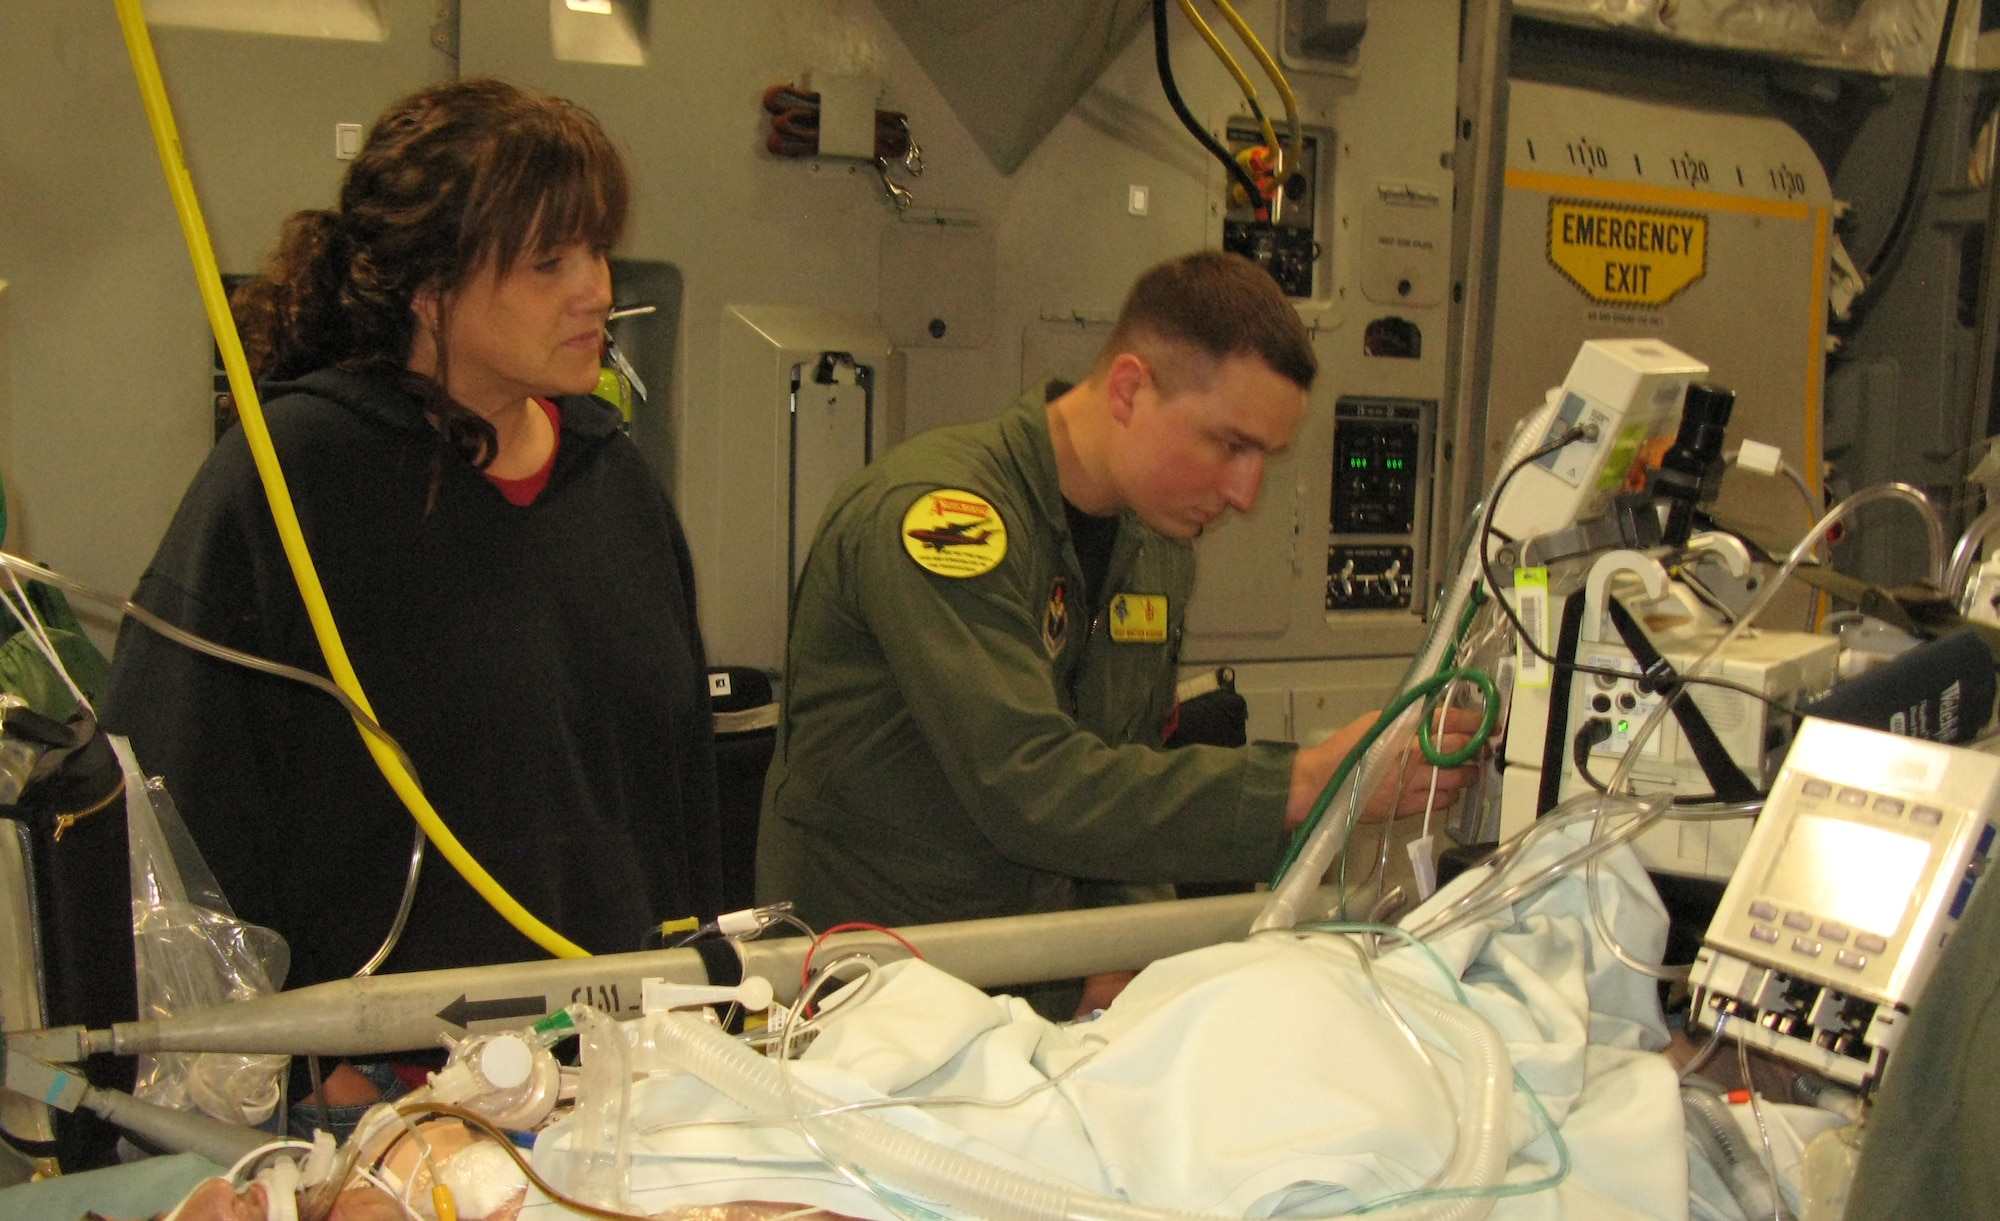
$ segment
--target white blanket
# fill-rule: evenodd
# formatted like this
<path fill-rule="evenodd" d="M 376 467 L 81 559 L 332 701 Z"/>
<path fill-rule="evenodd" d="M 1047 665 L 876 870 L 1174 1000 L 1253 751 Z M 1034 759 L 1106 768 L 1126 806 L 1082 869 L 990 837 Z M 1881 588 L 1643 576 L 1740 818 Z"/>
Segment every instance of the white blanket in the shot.
<path fill-rule="evenodd" d="M 1299 931 L 1201 949 L 1150 965 L 1098 1021 L 1054 1027 L 1016 998 L 990 997 L 917 961 L 890 965 L 875 992 L 826 1016 L 824 1033 L 791 1068 L 798 1081 L 840 1099 L 975 1097 L 1002 1101 L 1072 1070 L 1012 1108 L 949 1106 L 879 1110 L 880 1117 L 1005 1167 L 1158 1206 L 1244 1217 L 1332 1215 L 1427 1183 L 1449 1157 L 1464 1086 L 1456 1059 L 1414 1018 L 1434 1068 L 1395 1025 L 1345 935 Z M 1617 963 L 1592 931 L 1580 873 L 1432 947 L 1464 989 L 1469 1006 L 1503 1035 L 1520 1080 L 1533 1090 L 1569 1149 L 1570 1172 L 1558 1186 L 1498 1200 L 1495 1218 L 1687 1218 L 1689 1186 L 1680 1104 L 1653 982 Z M 867 1218 L 894 1215 L 819 1159 L 788 1120 L 745 1126 L 701 1122 L 746 1118 L 743 1110 L 692 1078 L 668 1074 L 635 1083 L 631 1108 L 632 1200 L 641 1210 L 739 1200 L 795 1201 Z M 1628 953 L 1658 961 L 1666 919 L 1635 858 L 1620 849 L 1603 859 L 1598 880 L 1606 920 Z M 1556 1165 L 1555 1146 L 1517 1087 L 1512 1108 L 1510 1184 L 1546 1180 Z M 1375 975 L 1451 998 L 1453 987 L 1428 956 L 1385 940 Z M 566 1124 L 546 1131 L 534 1150 L 537 1167 L 559 1186 L 576 1170 Z M 1583 830 L 1550 834 L 1532 850 L 1528 869 L 1582 843 Z M 1483 876 L 1475 870 L 1408 919 L 1412 926 Z"/>

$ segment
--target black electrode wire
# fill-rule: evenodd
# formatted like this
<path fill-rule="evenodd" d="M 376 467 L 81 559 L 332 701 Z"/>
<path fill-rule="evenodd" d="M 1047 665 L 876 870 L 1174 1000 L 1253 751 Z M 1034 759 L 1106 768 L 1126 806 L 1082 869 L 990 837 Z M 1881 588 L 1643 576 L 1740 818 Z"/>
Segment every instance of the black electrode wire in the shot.
<path fill-rule="evenodd" d="M 1493 527 L 1494 510 L 1514 476 L 1531 463 L 1556 452 L 1585 437 L 1583 428 L 1572 427 L 1555 440 L 1526 455 L 1503 474 L 1487 503 L 1477 543 L 1482 573 L 1500 608 L 1508 618 L 1524 648 L 1550 666 L 1578 673 L 1621 679 L 1643 680 L 1650 676 L 1645 673 L 1594 666 L 1560 659 L 1548 653 L 1528 631 L 1498 582 L 1489 545 L 1490 539 L 1503 538 Z M 1663 687 L 1697 683 L 1734 691 L 1754 698 L 1790 716 L 1799 717 L 1804 715 L 1783 700 L 1730 680 L 1700 675 L 1691 677 L 1675 675 L 1663 683 Z"/>
<path fill-rule="evenodd" d="M 1576 774 L 1595 792 L 1610 797 L 1612 791 L 1590 772 L 1590 750 L 1612 735 L 1612 723 L 1601 717 L 1591 717 L 1570 741 L 1570 763 L 1576 766 Z M 1703 809 L 1709 811 L 1725 810 L 1732 819 L 1749 819 L 1756 816 L 1769 793 L 1760 793 L 1748 801 L 1724 801 L 1712 793 L 1691 793 L 1674 797 L 1674 809 Z M 1630 793 L 1633 781 L 1626 781 L 1626 790 L 1633 797 L 1640 797 L 1640 793 Z M 1686 819 L 1687 815 L 1668 815 L 1668 819 Z"/>
<path fill-rule="evenodd" d="M 1176 86 L 1172 71 L 1166 0 L 1152 0 L 1156 67 L 1163 90 L 1175 114 L 1187 129 L 1224 167 L 1229 176 L 1245 191 L 1252 211 L 1267 206 L 1267 201 L 1247 172 L 1228 151 L 1189 111 Z"/>
<path fill-rule="evenodd" d="M 1924 185 L 1924 176 L 1929 160 L 1929 145 L 1934 125 L 1960 0 L 1946 0 L 1924 104 L 1915 138 L 1908 177 L 1899 206 L 1888 231 L 1875 251 L 1863 273 L 1864 281 L 1873 281 L 1881 270 L 1894 259 L 1907 238 L 1909 222 L 1916 210 L 1916 203 Z"/>
<path fill-rule="evenodd" d="M 1612 723 L 1602 718 L 1592 717 L 1584 723 L 1572 739 L 1572 762 L 1579 775 L 1591 789 L 1601 794 L 1610 794 L 1606 786 L 1593 775 L 1589 766 L 1589 754 L 1595 746 L 1611 737 Z"/>

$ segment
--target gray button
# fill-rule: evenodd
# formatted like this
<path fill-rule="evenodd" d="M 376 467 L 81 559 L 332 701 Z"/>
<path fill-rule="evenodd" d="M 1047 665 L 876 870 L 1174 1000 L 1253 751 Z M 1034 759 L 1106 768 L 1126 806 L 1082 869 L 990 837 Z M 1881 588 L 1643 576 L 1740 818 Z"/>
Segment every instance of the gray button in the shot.
<path fill-rule="evenodd" d="M 1923 825 L 1938 825 L 1943 817 L 1941 809 L 1927 806 L 1915 806 L 1910 813 L 1913 822 Z"/>
<path fill-rule="evenodd" d="M 1863 933 L 1855 937 L 1855 945 L 1858 950 L 1871 953 L 1880 953 L 1885 951 L 1887 947 L 1887 940 L 1879 935 Z"/>
<path fill-rule="evenodd" d="M 1881 797 L 1876 800 L 1873 808 L 1877 813 L 1892 817 L 1900 816 L 1905 808 L 1905 804 L 1902 800 L 1886 797 Z"/>
<path fill-rule="evenodd" d="M 1803 782 L 1802 790 L 1804 797 L 1823 798 L 1831 795 L 1832 791 L 1831 785 L 1825 781 L 1809 779 Z"/>
<path fill-rule="evenodd" d="M 1823 939 L 1834 942 L 1845 942 L 1851 933 L 1847 926 L 1835 922 L 1829 921 L 1821 923 L 1819 933 Z"/>
<path fill-rule="evenodd" d="M 1841 804 L 1853 807 L 1865 807 L 1868 803 L 1870 794 L 1863 790 L 1848 788 L 1841 791 L 1838 799 Z"/>
<path fill-rule="evenodd" d="M 1799 912 L 1787 912 L 1782 920 L 1786 927 L 1802 932 L 1811 930 L 1815 924 L 1813 918 L 1809 913 Z"/>
<path fill-rule="evenodd" d="M 1749 904 L 1748 911 L 1754 920 L 1776 921 L 1778 914 L 1776 906 L 1769 901 L 1761 900 L 1754 900 Z"/>
<path fill-rule="evenodd" d="M 1756 940 L 1776 945 L 1779 939 L 1779 934 L 1775 929 L 1762 925 L 1753 925 L 1750 931 L 1751 937 Z"/>
<path fill-rule="evenodd" d="M 1866 968 L 1867 960 L 1865 956 L 1846 950 L 1839 950 L 1835 955 L 1835 961 L 1840 967 L 1858 971 Z"/>
<path fill-rule="evenodd" d="M 1792 950 L 1801 955 L 1809 957 L 1815 957 L 1819 956 L 1823 948 L 1821 943 L 1805 937 L 1796 937 L 1792 944 Z"/>

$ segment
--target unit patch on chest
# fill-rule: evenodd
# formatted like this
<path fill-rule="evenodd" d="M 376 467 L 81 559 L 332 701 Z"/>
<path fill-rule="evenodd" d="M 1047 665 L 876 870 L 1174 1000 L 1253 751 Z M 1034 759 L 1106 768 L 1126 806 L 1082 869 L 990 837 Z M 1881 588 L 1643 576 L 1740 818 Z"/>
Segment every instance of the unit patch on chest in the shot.
<path fill-rule="evenodd" d="M 1066 581 L 1058 577 L 1052 583 L 1041 624 L 1042 640 L 1049 657 L 1053 658 L 1061 651 L 1066 639 L 1069 622 L 1069 616 L 1066 598 Z"/>
<path fill-rule="evenodd" d="M 1168 599 L 1163 595 L 1119 593 L 1112 600 L 1109 607 L 1110 633 L 1114 643 L 1166 643 L 1168 630 Z"/>
<path fill-rule="evenodd" d="M 973 577 L 989 572 L 1000 563 L 1006 552 L 1006 527 L 994 506 L 978 494 L 958 489 L 939 489 L 922 495 L 906 512 L 901 526 L 904 548 L 917 564 L 936 575 L 953 578 Z"/>

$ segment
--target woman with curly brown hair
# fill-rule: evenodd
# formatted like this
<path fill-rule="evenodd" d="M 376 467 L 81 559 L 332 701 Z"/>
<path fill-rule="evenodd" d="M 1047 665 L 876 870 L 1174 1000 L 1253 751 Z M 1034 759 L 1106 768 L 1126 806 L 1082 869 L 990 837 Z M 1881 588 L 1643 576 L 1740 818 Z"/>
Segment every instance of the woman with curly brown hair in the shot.
<path fill-rule="evenodd" d="M 529 911 L 592 952 L 632 951 L 662 919 L 715 912 L 721 896 L 710 713 L 689 554 L 674 510 L 607 405 L 592 398 L 611 290 L 606 254 L 626 221 L 628 181 L 619 155 L 592 117 L 572 104 L 490 80 L 429 87 L 396 104 L 375 124 L 332 209 L 293 215 L 269 264 L 234 302 L 297 513 L 355 668 L 383 726 L 404 745 L 432 802 L 475 858 Z M 292 946 L 294 987 L 353 974 L 382 942 L 404 888 L 412 824 L 339 707 L 319 692 L 197 655 L 128 621 L 116 649 L 106 723 L 129 736 L 147 772 L 163 776 L 238 916 L 277 929 Z M 135 597 L 178 625 L 264 657 L 323 672 L 325 668 L 239 429 L 221 440 L 194 481 Z M 424 869 L 407 929 L 383 969 L 416 970 L 540 957 L 449 868 Z"/>

